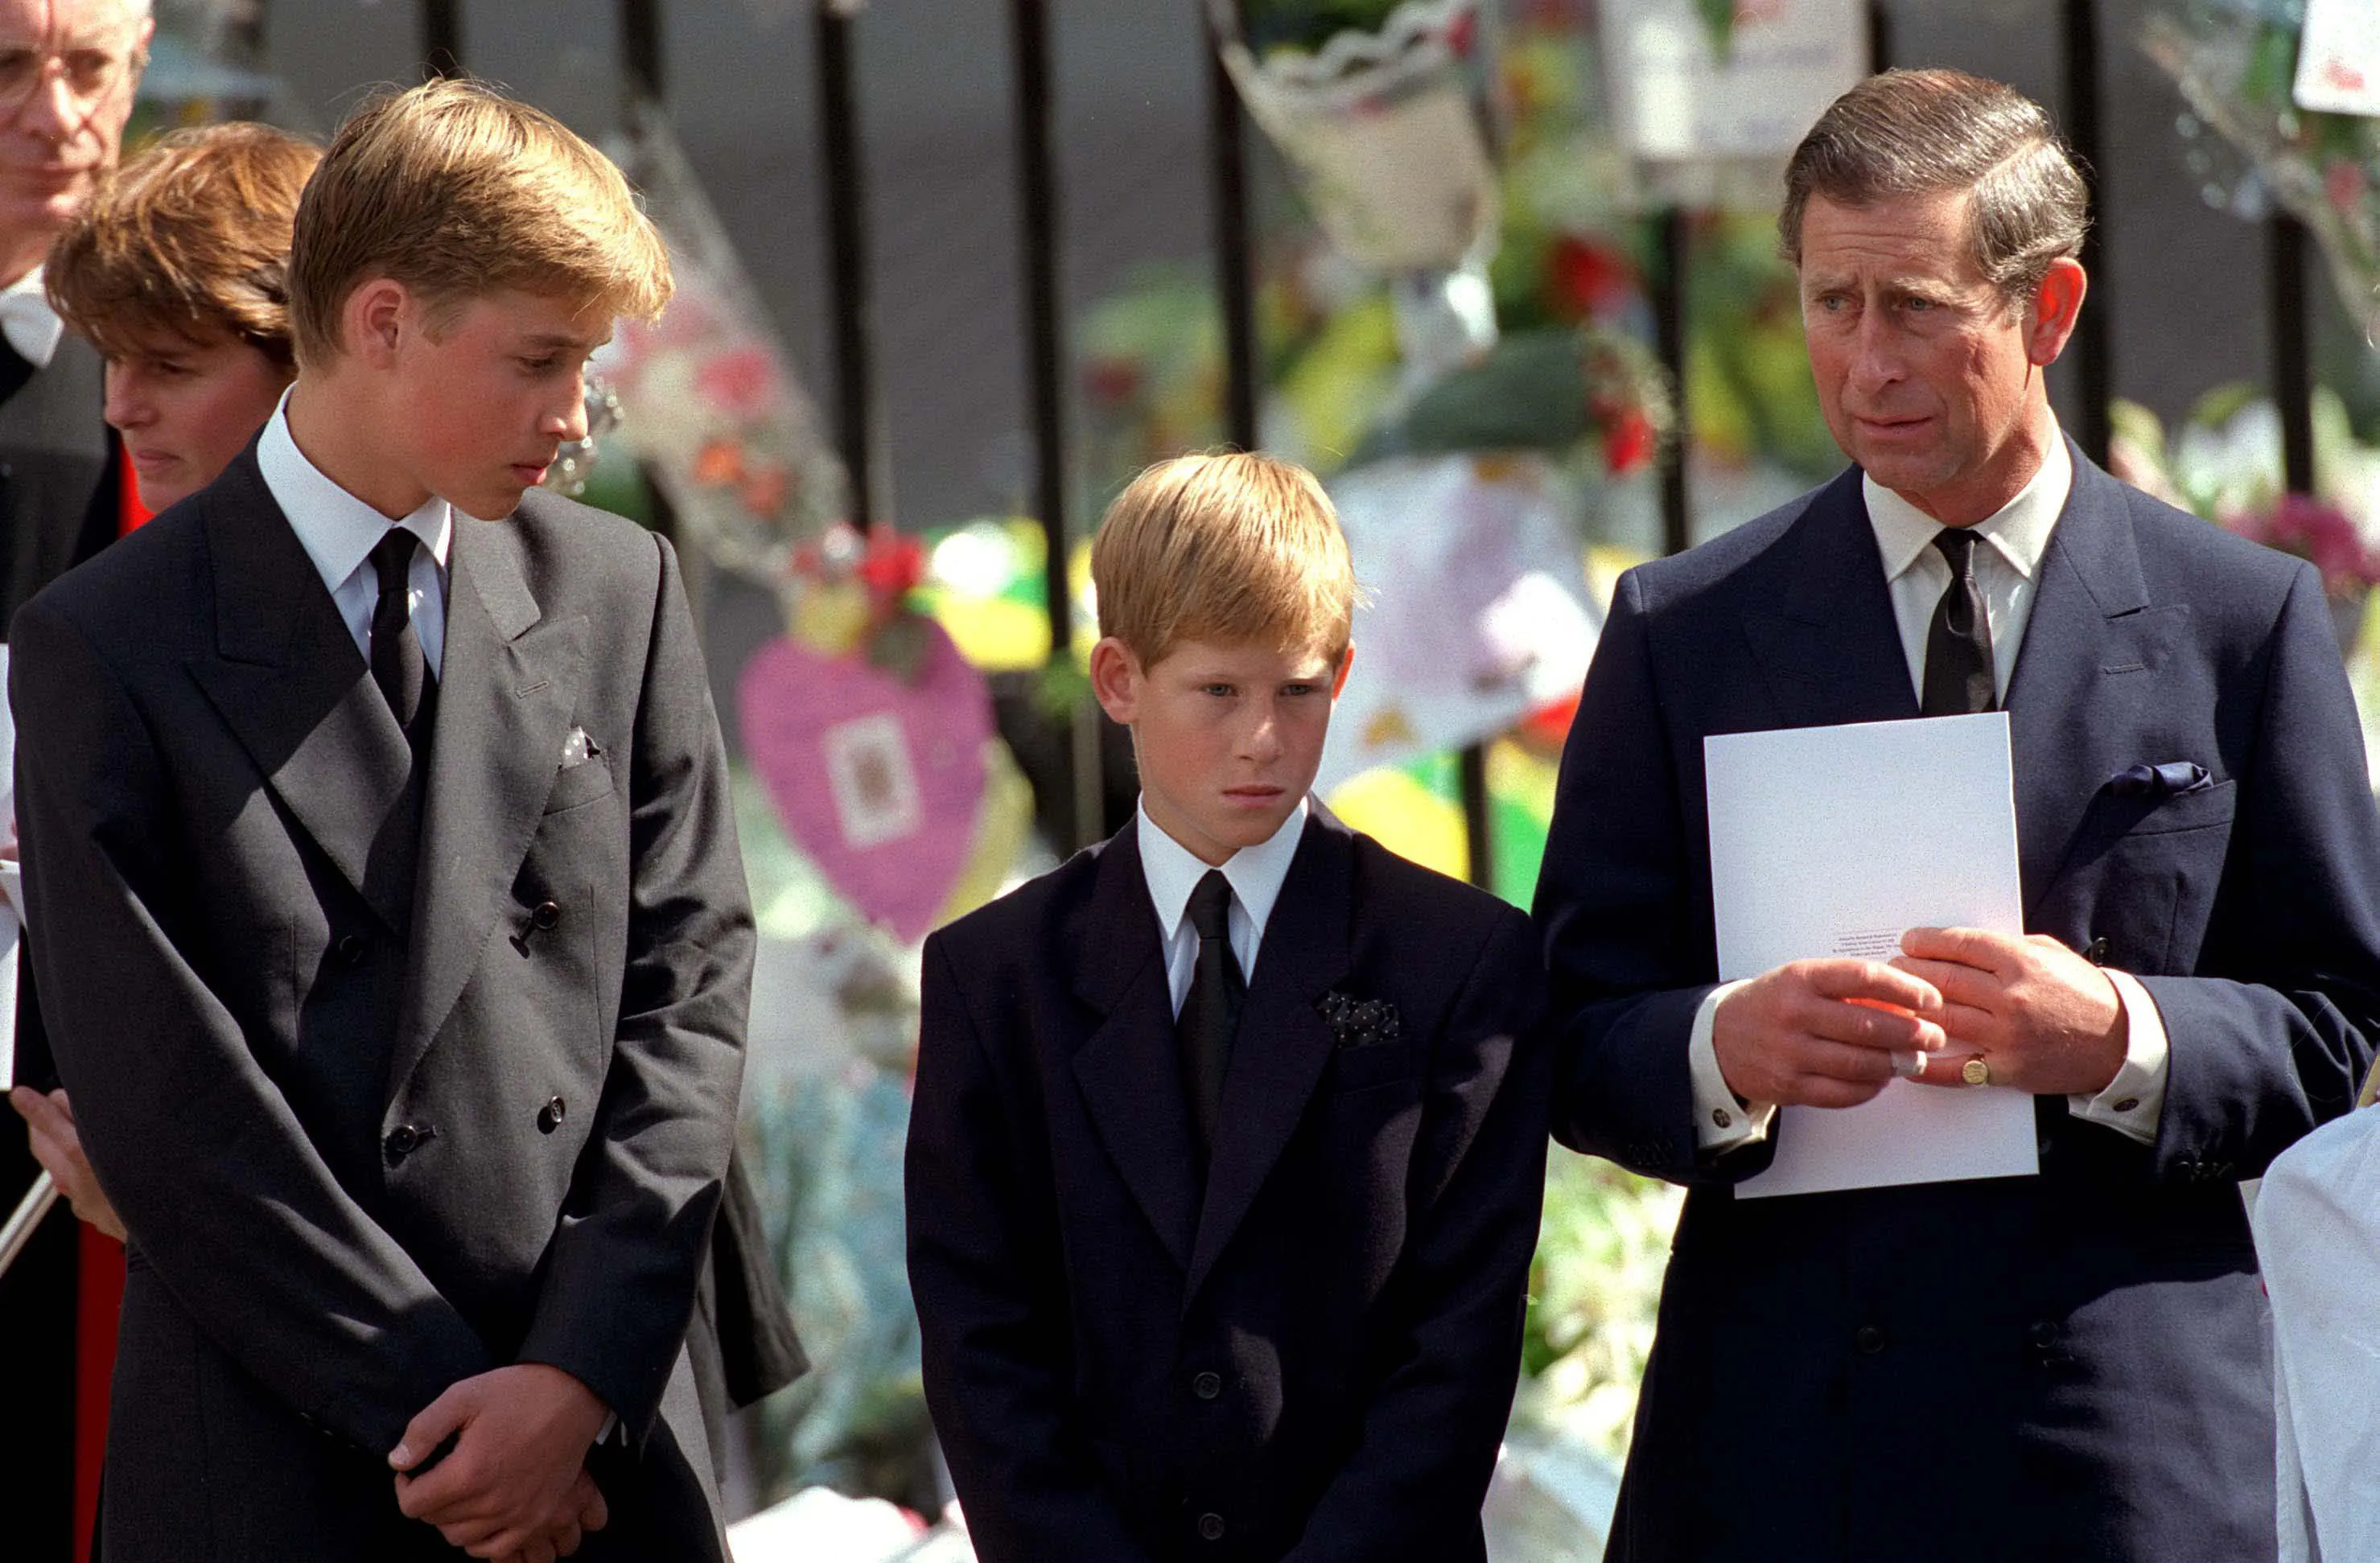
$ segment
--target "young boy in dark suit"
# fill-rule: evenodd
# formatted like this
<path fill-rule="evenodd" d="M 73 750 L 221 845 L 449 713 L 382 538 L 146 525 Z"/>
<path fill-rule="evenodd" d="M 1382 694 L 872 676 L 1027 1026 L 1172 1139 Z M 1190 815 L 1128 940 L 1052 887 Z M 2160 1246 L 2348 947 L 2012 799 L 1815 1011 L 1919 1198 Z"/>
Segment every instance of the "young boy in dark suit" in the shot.
<path fill-rule="evenodd" d="M 1303 470 L 1257 454 L 1184 457 L 1145 472 L 1111 507 L 1092 552 L 1102 631 L 1090 668 L 1102 708 L 1132 729 L 1143 791 L 1138 817 L 1114 838 L 930 938 L 925 950 L 923 1032 L 906 1169 L 910 1275 L 923 1330 L 926 1396 L 983 1563 L 1191 1559 L 1474 1563 L 1485 1556 L 1478 1513 L 1515 1387 L 1526 1276 L 1542 1198 L 1547 1086 L 1538 964 L 1525 918 L 1486 894 L 1409 864 L 1341 824 L 1307 795 L 1346 672 L 1355 583 L 1330 502 Z"/>
<path fill-rule="evenodd" d="M 263 431 L 215 480 L 27 605 L 14 625 L 19 829 L 46 1017 L 85 1150 L 128 1234 L 128 1273 L 108 1437 L 106 1558 L 495 1557 L 718 1557 L 721 1533 L 684 1338 L 732 1140 L 752 938 L 718 731 L 671 547 L 649 532 L 534 488 L 561 442 L 584 436 L 583 366 L 618 315 L 653 316 L 671 294 L 667 254 L 615 168 L 556 121 L 473 83 L 438 82 L 367 105 L 342 130 L 304 192 L 286 273 L 298 378 Z"/>

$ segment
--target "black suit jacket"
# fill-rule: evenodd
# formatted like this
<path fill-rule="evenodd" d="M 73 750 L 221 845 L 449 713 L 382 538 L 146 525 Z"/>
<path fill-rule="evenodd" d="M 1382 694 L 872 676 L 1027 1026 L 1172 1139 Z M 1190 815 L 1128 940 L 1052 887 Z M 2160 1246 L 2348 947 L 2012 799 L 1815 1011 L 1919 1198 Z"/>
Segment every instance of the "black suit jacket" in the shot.
<path fill-rule="evenodd" d="M 1542 986 L 1524 918 L 1478 891 L 1411 866 L 1316 806 L 1269 918 L 1249 986 L 1202 1204 L 1196 1185 L 1166 968 L 1133 828 L 928 940 L 923 1030 L 907 1163 L 910 1273 L 923 1333 L 926 1395 L 979 1555 L 989 1563 L 1191 1558 L 1461 1562 L 1483 1557 L 1478 1512 L 1510 1406 L 1543 1182 L 1546 1053 L 1536 1036 Z M 1354 1046 L 1316 1006 L 1330 992 L 1394 1006 L 1398 1036 Z"/>
<path fill-rule="evenodd" d="M 1566 754 L 1538 905 L 1565 1051 L 1556 1133 L 1567 1143 L 1688 1186 L 1610 1556 L 1617 1558 L 2252 1560 L 2274 1551 L 2273 1432 L 2265 1308 L 2239 1192 L 2281 1148 L 2350 1103 L 2380 1029 L 2380 839 L 2354 710 L 2314 571 L 2125 488 L 2074 452 L 2074 487 L 2036 577 L 2037 594 L 2009 692 L 2026 927 L 2142 976 L 2171 1036 L 2170 1072 L 2153 1146 L 2038 1101 L 2040 1177 L 1736 1202 L 1730 1185 L 1767 1165 L 1775 1144 L 1698 1159 L 1684 1046 L 1693 1014 L 1716 977 L 1702 746 L 1707 733 L 1902 718 L 1918 712 L 1855 471 L 1732 534 L 1622 577 Z M 2213 784 L 2170 796 L 2126 795 L 2107 784 L 2125 767 L 2180 760 L 2203 765 Z"/>
<path fill-rule="evenodd" d="M 110 1432 L 107 1553 L 123 1558 L 404 1554 L 437 1538 L 395 1513 L 383 1459 L 412 1414 L 455 1380 L 504 1363 L 539 1360 L 570 1370 L 618 1413 L 635 1449 L 598 1456 L 616 1521 L 594 1554 L 704 1556 L 718 1545 L 702 1436 L 681 1347 L 731 1141 L 752 937 L 715 720 L 670 548 L 631 524 L 537 491 L 504 524 L 455 516 L 443 669 L 416 878 L 393 866 L 388 824 L 405 789 L 405 743 L 320 579 L 263 485 L 251 450 L 214 484 L 39 596 L 15 621 L 12 667 L 25 870 L 45 1014 L 90 1157 L 133 1236 Z M 593 740 L 593 758 L 565 763 L 574 727 Z"/>

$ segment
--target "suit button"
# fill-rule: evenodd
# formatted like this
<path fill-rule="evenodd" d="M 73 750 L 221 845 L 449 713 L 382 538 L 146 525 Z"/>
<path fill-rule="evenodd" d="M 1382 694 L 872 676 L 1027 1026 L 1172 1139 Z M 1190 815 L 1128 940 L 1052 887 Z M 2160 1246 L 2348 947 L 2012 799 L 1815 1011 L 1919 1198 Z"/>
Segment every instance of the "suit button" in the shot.
<path fill-rule="evenodd" d="M 1860 1353 L 1872 1355 L 1880 1354 L 1886 1348 L 1886 1332 L 1879 1327 L 1872 1325 L 1859 1327 L 1854 1335 L 1854 1343 Z"/>
<path fill-rule="evenodd" d="M 563 1123 L 566 1113 L 566 1103 L 563 1097 L 555 1096 L 540 1108 L 536 1118 L 536 1124 L 540 1133 L 551 1134 Z"/>
<path fill-rule="evenodd" d="M 1221 1516 L 1211 1511 L 1199 1516 L 1196 1521 L 1196 1531 L 1200 1538 L 1210 1543 L 1221 1540 L 1226 1531 L 1225 1522 Z"/>
<path fill-rule="evenodd" d="M 541 931 L 550 931 L 557 926 L 561 918 L 562 909 L 557 903 L 547 901 L 538 904 L 531 913 L 531 920 L 533 927 Z"/>
<path fill-rule="evenodd" d="M 434 1127 L 427 1124 L 401 1124 L 390 1132 L 384 1141 L 383 1149 L 392 1167 L 400 1162 L 435 1136 Z"/>
<path fill-rule="evenodd" d="M 2056 1344 L 2058 1335 L 2058 1326 L 2054 1322 L 2044 1320 L 2035 1322 L 2029 1327 L 2027 1333 L 2029 1341 L 2034 1348 L 2046 1351 Z"/>
<path fill-rule="evenodd" d="M 2096 965 L 2105 965 L 2111 953 L 2110 942 L 2107 937 L 2099 936 L 2091 939 L 2082 952 L 2086 960 Z"/>
<path fill-rule="evenodd" d="M 1222 1383 L 1220 1376 L 1213 1372 L 1201 1372 L 1195 1376 L 1192 1382 L 1193 1394 L 1201 1401 L 1213 1401 L 1221 1394 Z"/>
<path fill-rule="evenodd" d="M 346 964 L 353 965 L 361 962 L 366 952 L 366 944 L 362 938 L 354 934 L 348 934 L 338 939 L 334 947 L 334 951 L 338 959 Z"/>

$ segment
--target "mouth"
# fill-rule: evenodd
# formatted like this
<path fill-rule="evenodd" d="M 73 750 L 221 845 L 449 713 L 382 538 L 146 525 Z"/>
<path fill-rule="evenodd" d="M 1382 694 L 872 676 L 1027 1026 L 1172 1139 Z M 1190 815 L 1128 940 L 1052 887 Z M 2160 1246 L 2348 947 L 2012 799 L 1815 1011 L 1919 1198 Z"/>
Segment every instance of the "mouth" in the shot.
<path fill-rule="evenodd" d="M 1245 806 L 1260 806 L 1276 802 L 1285 794 L 1286 789 L 1276 785 L 1259 784 L 1249 784 L 1223 789 L 1222 796 L 1230 802 Z"/>
<path fill-rule="evenodd" d="M 181 459 L 177 454 L 170 451 L 143 449 L 133 449 L 128 454 L 135 469 L 144 473 L 178 465 Z"/>
<path fill-rule="evenodd" d="M 1900 418 L 1873 417 L 1853 414 L 1853 422 L 1864 433 L 1889 439 L 1912 434 L 1929 426 L 1932 421 L 1931 417 L 1906 417 Z"/>
<path fill-rule="evenodd" d="M 548 462 L 536 464 L 519 463 L 512 465 L 511 471 L 524 487 L 534 487 L 541 484 L 551 465 L 550 458 Z"/>

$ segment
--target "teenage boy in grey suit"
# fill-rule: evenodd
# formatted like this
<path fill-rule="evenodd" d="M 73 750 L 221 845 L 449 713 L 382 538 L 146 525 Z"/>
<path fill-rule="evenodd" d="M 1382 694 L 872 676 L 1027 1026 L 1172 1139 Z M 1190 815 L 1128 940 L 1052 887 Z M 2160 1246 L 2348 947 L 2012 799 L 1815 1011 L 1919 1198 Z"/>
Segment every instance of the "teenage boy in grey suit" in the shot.
<path fill-rule="evenodd" d="M 30 604 L 15 624 L 19 812 L 48 1019 L 86 1149 L 128 1232 L 131 1259 L 110 1430 L 108 1557 L 415 1557 L 720 1556 L 715 1502 L 683 1341 L 732 1136 L 752 938 L 716 723 L 671 549 L 631 525 L 532 490 L 558 444 L 583 432 L 583 364 L 619 314 L 653 315 L 669 296 L 667 256 L 614 168 L 551 118 L 469 83 L 439 82 L 376 103 L 349 120 L 306 192 L 288 272 L 300 375 L 282 410 L 220 479 Z"/>

